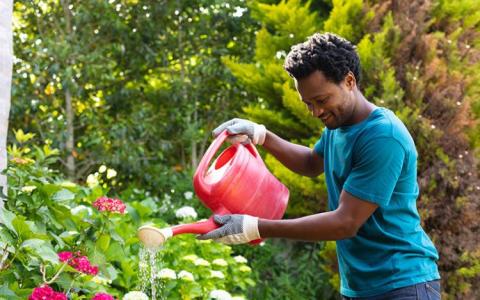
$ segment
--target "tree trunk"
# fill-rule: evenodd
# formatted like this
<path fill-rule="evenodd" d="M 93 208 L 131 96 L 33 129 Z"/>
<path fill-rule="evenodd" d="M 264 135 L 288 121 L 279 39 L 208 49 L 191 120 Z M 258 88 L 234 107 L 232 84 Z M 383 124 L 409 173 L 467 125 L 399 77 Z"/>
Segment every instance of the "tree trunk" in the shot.
<path fill-rule="evenodd" d="M 8 127 L 8 123 L 10 107 L 11 87 L 12 76 L 13 54 L 12 25 L 13 0 L 2 0 L 0 3 L 0 171 L 3 171 L 7 165 L 7 151 L 6 151 Z M 6 196 L 7 192 L 7 179 L 5 175 L 0 175 L 0 184 L 1 190 Z M 3 207 L 3 200 L 0 200 L 0 207 Z"/>
<path fill-rule="evenodd" d="M 67 171 L 69 180 L 73 182 L 75 181 L 76 170 L 74 154 L 75 149 L 74 148 L 74 116 L 72 102 L 71 94 L 69 88 L 67 87 L 65 92 L 66 106 L 66 110 L 67 132 L 66 149 L 68 154 L 67 159 Z"/>
<path fill-rule="evenodd" d="M 70 181 L 74 182 L 76 178 L 75 152 L 74 140 L 74 115 L 72 98 L 71 91 L 71 86 L 74 84 L 70 77 L 66 79 L 70 82 L 65 86 L 65 100 L 67 135 L 66 140 L 67 162 L 66 164 L 68 177 Z M 72 33 L 71 17 L 71 13 L 68 0 L 63 0 L 65 1 L 61 1 L 63 8 L 65 16 L 65 30 L 68 38 L 71 38 Z M 74 65 L 73 59 L 67 59 L 67 66 Z"/>
<path fill-rule="evenodd" d="M 182 94 L 183 100 L 186 106 L 189 100 L 188 97 L 188 92 L 186 82 L 186 71 L 184 57 L 184 52 L 182 51 L 179 56 L 180 68 L 180 76 L 182 84 Z M 194 134 L 190 134 L 191 152 L 191 167 L 195 170 L 198 164 L 197 149 L 197 143 Z M 192 120 L 192 114 L 193 116 L 193 125 L 196 129 L 197 116 L 197 112 L 196 103 L 194 103 L 194 112 L 187 111 L 187 127 L 191 126 Z M 180 13 L 179 15 L 178 24 L 178 49 L 183 49 L 183 37 L 182 18 Z M 181 6 L 179 1 L 177 1 L 178 8 L 181 12 Z"/>

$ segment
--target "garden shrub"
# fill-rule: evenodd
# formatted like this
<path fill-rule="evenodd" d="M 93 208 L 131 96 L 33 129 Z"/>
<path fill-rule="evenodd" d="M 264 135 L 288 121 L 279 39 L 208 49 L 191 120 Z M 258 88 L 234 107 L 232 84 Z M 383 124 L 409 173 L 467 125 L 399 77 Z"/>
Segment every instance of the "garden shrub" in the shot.
<path fill-rule="evenodd" d="M 119 298 L 139 288 L 139 254 L 141 246 L 136 235 L 137 228 L 147 222 L 166 227 L 168 219 L 172 224 L 195 221 L 190 216 L 179 213 L 174 210 L 189 201 L 193 203 L 193 192 L 183 192 L 184 203 L 175 203 L 175 199 L 165 197 L 161 199 L 134 188 L 126 190 L 123 200 L 109 197 L 109 186 L 105 185 L 115 173 L 104 166 L 89 178 L 86 187 L 64 180 L 60 173 L 49 168 L 56 163 L 58 152 L 47 145 L 40 146 L 27 143 L 30 137 L 23 133 L 17 134 L 21 141 L 9 146 L 9 165 L 6 171 L 9 182 L 8 195 L 0 212 L 0 298 L 15 299 L 39 299 L 44 296 L 62 298 L 66 295 L 71 299 L 107 299 L 110 295 Z M 251 270 L 246 259 L 234 254 L 231 247 L 209 241 L 197 242 L 192 234 L 171 238 L 159 255 L 156 284 L 163 287 L 161 297 L 165 299 L 207 299 L 216 295 L 242 296 L 254 283 Z"/>

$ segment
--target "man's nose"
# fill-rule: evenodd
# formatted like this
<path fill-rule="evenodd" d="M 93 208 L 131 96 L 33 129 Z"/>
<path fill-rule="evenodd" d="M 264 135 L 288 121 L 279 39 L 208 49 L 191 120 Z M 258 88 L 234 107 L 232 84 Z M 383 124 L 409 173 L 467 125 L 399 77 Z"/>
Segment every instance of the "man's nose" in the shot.
<path fill-rule="evenodd" d="M 313 106 L 313 108 L 312 112 L 313 116 L 317 118 L 323 114 L 324 110 L 324 109 L 317 106 Z"/>

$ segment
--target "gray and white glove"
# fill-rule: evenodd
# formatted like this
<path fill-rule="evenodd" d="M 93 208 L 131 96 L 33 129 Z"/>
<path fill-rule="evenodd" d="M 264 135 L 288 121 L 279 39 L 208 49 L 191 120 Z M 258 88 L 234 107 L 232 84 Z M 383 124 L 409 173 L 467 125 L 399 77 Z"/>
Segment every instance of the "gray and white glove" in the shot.
<path fill-rule="evenodd" d="M 202 240 L 213 239 L 218 242 L 221 242 L 225 244 L 240 244 L 247 243 L 251 241 L 261 239 L 258 228 L 258 217 L 254 217 L 249 215 L 234 214 L 232 215 L 214 215 L 214 220 L 217 224 L 224 225 L 219 228 L 197 237 L 197 239 Z"/>
<path fill-rule="evenodd" d="M 255 123 L 251 121 L 237 118 L 225 122 L 212 131 L 215 138 L 222 132 L 226 129 L 229 134 L 234 136 L 229 137 L 228 140 L 232 143 L 241 143 L 245 144 L 251 142 L 256 145 L 261 145 L 264 143 L 266 135 L 266 130 L 265 126 Z"/>

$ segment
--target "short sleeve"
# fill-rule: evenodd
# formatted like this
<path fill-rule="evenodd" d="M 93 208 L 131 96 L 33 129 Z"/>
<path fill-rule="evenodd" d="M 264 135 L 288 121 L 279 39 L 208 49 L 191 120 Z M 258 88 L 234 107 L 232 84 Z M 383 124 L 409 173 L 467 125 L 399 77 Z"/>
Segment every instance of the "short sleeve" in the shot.
<path fill-rule="evenodd" d="M 325 141 L 327 133 L 327 130 L 324 130 L 321 137 L 315 144 L 313 149 L 319 156 L 324 157 L 324 153 Z"/>
<path fill-rule="evenodd" d="M 389 137 L 383 137 L 371 140 L 365 143 L 355 154 L 354 164 L 351 172 L 345 182 L 343 189 L 354 196 L 363 200 L 372 202 L 380 206 L 384 206 L 388 205 L 402 170 L 405 158 L 405 150 L 399 142 L 393 138 Z"/>

